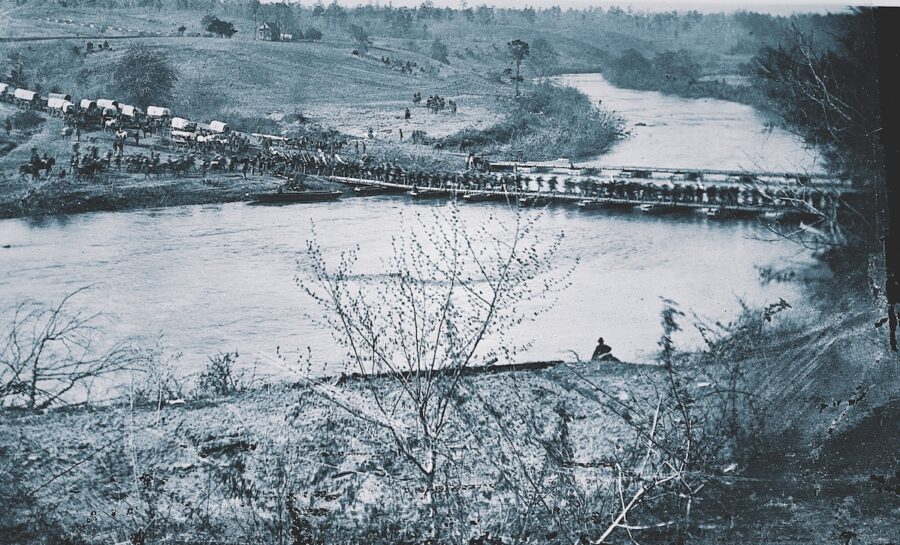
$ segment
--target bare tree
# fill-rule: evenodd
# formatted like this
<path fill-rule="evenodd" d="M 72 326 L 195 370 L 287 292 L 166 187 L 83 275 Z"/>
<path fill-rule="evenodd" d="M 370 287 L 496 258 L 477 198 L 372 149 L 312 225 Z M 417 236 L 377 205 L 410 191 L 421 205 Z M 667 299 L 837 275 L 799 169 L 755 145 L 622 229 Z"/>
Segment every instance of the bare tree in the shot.
<path fill-rule="evenodd" d="M 56 305 L 48 306 L 32 301 L 18 303 L 5 342 L 0 351 L 0 401 L 5 405 L 16 405 L 31 409 L 43 409 L 63 400 L 75 388 L 88 386 L 90 382 L 128 368 L 138 360 L 138 353 L 126 342 L 116 344 L 109 348 L 99 349 L 97 343 L 104 333 L 101 327 L 104 315 L 71 308 L 73 299 L 89 288 L 81 288 L 67 295 Z"/>
<path fill-rule="evenodd" d="M 386 260 L 387 275 L 372 283 L 358 281 L 353 271 L 357 252 L 343 254 L 336 268 L 329 268 L 317 242 L 308 242 L 307 257 L 313 280 L 299 284 L 325 310 L 325 319 L 346 351 L 350 365 L 366 386 L 360 396 L 349 395 L 331 383 L 311 382 L 314 392 L 389 435 L 391 443 L 423 480 L 432 533 L 436 533 L 437 510 L 432 492 L 445 462 L 452 459 L 444 437 L 454 425 L 454 406 L 466 370 L 514 357 L 525 345 L 513 346 L 503 336 L 517 325 L 542 311 L 536 306 L 567 286 L 569 273 L 549 275 L 560 268 L 553 261 L 562 240 L 562 234 L 543 239 L 535 230 L 536 215 L 526 217 L 516 212 L 514 224 L 506 230 L 495 220 L 474 227 L 465 225 L 455 205 L 447 211 L 439 212 L 429 221 L 422 221 L 393 240 L 393 255 Z"/>
<path fill-rule="evenodd" d="M 507 43 L 507 50 L 508 54 L 515 66 L 515 74 L 514 78 L 515 82 L 515 96 L 519 98 L 519 84 L 523 79 L 520 74 L 521 65 L 525 59 L 529 56 L 529 44 L 521 40 L 517 39 Z"/>
<path fill-rule="evenodd" d="M 516 513 L 506 530 L 513 543 L 522 542 L 527 533 L 555 531 L 560 542 L 604 543 L 616 533 L 625 533 L 634 544 L 641 532 L 664 532 L 669 535 L 690 530 L 693 506 L 708 483 L 724 475 L 720 468 L 731 468 L 733 433 L 722 424 L 735 408 L 727 402 L 742 387 L 731 376 L 717 372 L 721 368 L 703 369 L 675 349 L 671 336 L 681 329 L 678 321 L 683 315 L 671 301 L 665 301 L 661 319 L 663 329 L 657 366 L 634 367 L 635 378 L 629 381 L 628 395 L 623 397 L 605 382 L 595 380 L 586 364 L 566 364 L 550 378 L 566 391 L 575 392 L 582 411 L 593 404 L 607 422 L 603 434 L 615 438 L 615 449 L 579 452 L 578 445 L 592 444 L 591 439 L 569 427 L 577 419 L 560 400 L 554 407 L 536 406 L 513 410 L 500 406 L 477 389 L 467 388 L 466 395 L 479 401 L 458 407 L 468 425 L 464 429 L 478 449 L 478 457 L 487 459 L 498 474 L 505 490 L 512 492 L 512 505 L 504 511 Z M 762 320 L 778 311 L 778 304 L 761 314 Z M 483 424 L 486 414 L 491 425 Z"/>

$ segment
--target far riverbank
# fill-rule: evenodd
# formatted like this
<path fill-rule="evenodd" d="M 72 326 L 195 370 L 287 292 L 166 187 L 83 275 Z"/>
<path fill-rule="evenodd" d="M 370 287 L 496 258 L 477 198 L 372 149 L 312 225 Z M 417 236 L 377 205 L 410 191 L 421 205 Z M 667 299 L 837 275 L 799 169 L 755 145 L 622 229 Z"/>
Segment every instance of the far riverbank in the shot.
<path fill-rule="evenodd" d="M 166 177 L 146 179 L 139 175 L 75 183 L 71 182 L 62 183 L 56 180 L 43 180 L 30 190 L 8 193 L 0 196 L 0 220 L 22 217 L 34 217 L 91 212 L 102 212 L 249 201 L 254 194 L 275 191 L 284 180 L 270 176 L 256 176 L 245 178 L 238 174 L 217 174 L 206 178 L 196 176 L 181 178 Z M 345 186 L 317 177 L 309 177 L 305 183 L 310 190 L 340 189 Z"/>

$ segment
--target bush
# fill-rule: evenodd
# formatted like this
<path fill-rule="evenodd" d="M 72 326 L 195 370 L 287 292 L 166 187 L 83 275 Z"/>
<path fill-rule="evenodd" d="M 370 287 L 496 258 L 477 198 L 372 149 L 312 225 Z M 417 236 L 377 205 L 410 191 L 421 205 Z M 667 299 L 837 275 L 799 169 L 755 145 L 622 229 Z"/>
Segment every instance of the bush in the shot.
<path fill-rule="evenodd" d="M 21 130 L 27 130 L 35 128 L 41 125 L 45 120 L 42 116 L 35 112 L 30 110 L 26 110 L 15 113 L 11 117 L 11 121 L 14 128 Z"/>
<path fill-rule="evenodd" d="M 511 106 L 504 121 L 490 128 L 479 131 L 463 131 L 444 140 L 445 145 L 454 146 L 464 141 L 482 148 L 482 153 L 509 156 L 522 155 L 532 160 L 556 159 L 562 157 L 577 158 L 599 155 L 608 149 L 623 133 L 623 123 L 620 117 L 608 111 L 595 109 L 586 95 L 571 87 L 560 87 L 547 82 L 529 88 L 522 97 Z"/>
<path fill-rule="evenodd" d="M 448 53 L 448 49 L 446 45 L 438 39 L 435 39 L 431 45 L 431 58 L 445 64 L 449 64 Z"/>
<path fill-rule="evenodd" d="M 201 397 L 212 396 L 219 396 L 228 395 L 237 391 L 238 389 L 234 374 L 234 365 L 240 355 L 236 352 L 233 353 L 227 352 L 217 354 L 209 358 L 206 368 L 200 376 L 197 387 L 198 393 Z"/>
<path fill-rule="evenodd" d="M 182 381 L 177 372 L 180 362 L 181 354 L 168 355 L 161 347 L 157 346 L 147 351 L 142 359 L 142 365 L 133 373 L 131 382 L 124 393 L 130 398 L 135 405 L 145 405 L 158 406 L 171 401 L 184 398 L 184 387 Z"/>
<path fill-rule="evenodd" d="M 317 41 L 322 39 L 322 32 L 318 29 L 314 27 L 310 27 L 303 35 L 305 39 L 310 40 Z"/>
<path fill-rule="evenodd" d="M 130 103 L 143 107 L 155 103 L 166 103 L 171 99 L 174 87 L 178 80 L 178 72 L 174 65 L 167 55 L 144 43 L 137 43 L 129 46 L 121 60 L 113 66 L 111 77 L 118 95 Z"/>
<path fill-rule="evenodd" d="M 209 358 L 206 368 L 199 377 L 196 391 L 197 397 L 217 397 L 229 395 L 247 390 L 252 387 L 256 380 L 254 371 L 247 375 L 245 370 L 237 368 L 239 353 L 235 352 L 221 352 Z"/>

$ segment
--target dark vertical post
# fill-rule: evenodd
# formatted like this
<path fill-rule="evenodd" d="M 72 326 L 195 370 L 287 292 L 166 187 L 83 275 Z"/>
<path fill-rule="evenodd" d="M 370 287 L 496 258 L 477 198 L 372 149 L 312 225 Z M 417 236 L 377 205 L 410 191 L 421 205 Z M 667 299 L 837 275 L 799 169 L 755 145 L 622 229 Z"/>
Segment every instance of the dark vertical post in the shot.
<path fill-rule="evenodd" d="M 897 351 L 897 329 L 898 323 L 897 312 L 900 305 L 900 192 L 897 187 L 897 180 L 900 176 L 900 103 L 897 99 L 900 95 L 900 79 L 897 69 L 900 63 L 900 8 L 875 8 L 876 36 L 878 51 L 880 105 L 881 105 L 882 142 L 884 150 L 885 172 L 884 186 L 886 209 L 883 214 L 885 224 L 883 228 L 886 274 L 885 294 L 888 305 L 891 350 Z"/>

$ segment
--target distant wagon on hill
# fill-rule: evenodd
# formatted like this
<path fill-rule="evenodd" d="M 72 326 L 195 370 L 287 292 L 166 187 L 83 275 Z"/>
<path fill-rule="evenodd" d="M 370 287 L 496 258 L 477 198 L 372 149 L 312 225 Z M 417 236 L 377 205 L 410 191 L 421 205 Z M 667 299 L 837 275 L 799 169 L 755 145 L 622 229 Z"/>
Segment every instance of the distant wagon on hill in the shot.
<path fill-rule="evenodd" d="M 153 118 L 162 118 L 171 117 L 172 113 L 169 108 L 154 106 L 147 106 L 146 116 Z"/>
<path fill-rule="evenodd" d="M 118 111 L 119 104 L 116 100 L 106 99 L 98 99 L 96 102 L 97 106 L 105 110 L 108 109 L 112 109 Z"/>
<path fill-rule="evenodd" d="M 283 143 L 287 142 L 287 138 L 280 136 L 272 135 L 257 133 L 251 133 L 251 136 L 258 140 L 256 141 L 261 144 L 267 142 L 271 144 L 274 143 Z"/>
<path fill-rule="evenodd" d="M 171 127 L 173 131 L 194 132 L 197 127 L 196 123 L 190 121 L 184 118 L 178 117 L 173 117 L 171 120 Z"/>
<path fill-rule="evenodd" d="M 139 117 L 143 115 L 143 111 L 135 106 L 129 105 L 120 105 L 120 110 L 122 115 L 133 119 Z"/>
<path fill-rule="evenodd" d="M 19 88 L 15 90 L 14 95 L 15 100 L 20 104 L 32 108 L 41 108 L 41 100 L 37 92 L 25 89 Z"/>
<path fill-rule="evenodd" d="M 209 125 L 209 131 L 214 133 L 221 134 L 228 133 L 230 130 L 229 126 L 225 123 L 220 121 L 211 121 Z"/>
<path fill-rule="evenodd" d="M 74 104 L 67 99 L 51 96 L 47 100 L 47 106 L 50 111 L 65 114 L 70 113 L 74 107 Z"/>
<path fill-rule="evenodd" d="M 194 132 L 186 131 L 182 130 L 172 129 L 170 133 L 171 142 L 177 145 L 188 145 L 194 141 L 197 136 Z"/>

